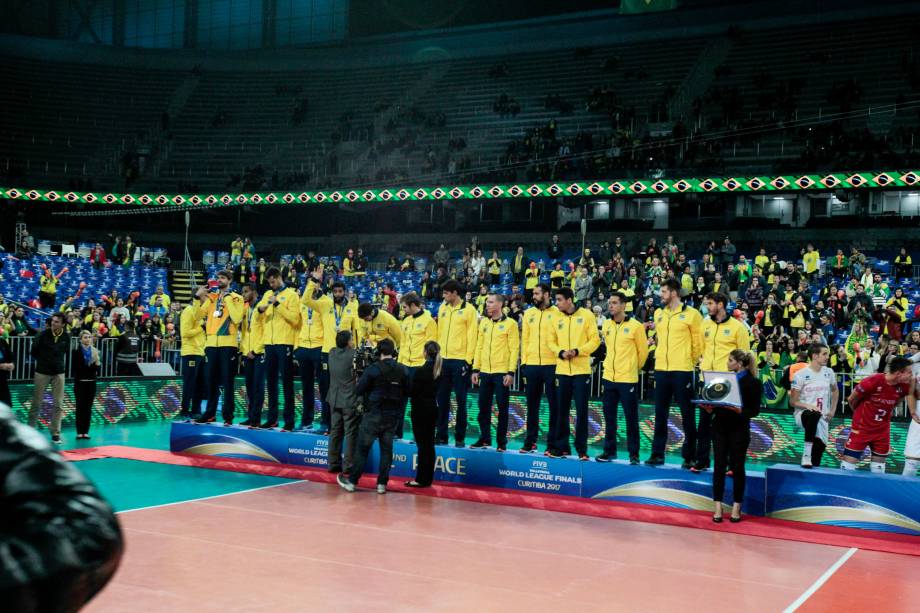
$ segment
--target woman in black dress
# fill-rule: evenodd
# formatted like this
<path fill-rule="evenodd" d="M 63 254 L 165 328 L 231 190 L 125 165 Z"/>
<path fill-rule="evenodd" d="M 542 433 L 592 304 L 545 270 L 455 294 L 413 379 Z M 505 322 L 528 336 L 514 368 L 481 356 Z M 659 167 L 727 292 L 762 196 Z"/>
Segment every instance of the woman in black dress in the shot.
<path fill-rule="evenodd" d="M 740 411 L 727 407 L 717 406 L 705 407 L 713 413 L 712 424 L 712 436 L 714 455 L 713 491 L 714 510 L 713 522 L 722 523 L 722 501 L 724 494 L 726 474 L 728 470 L 732 470 L 733 486 L 733 506 L 730 520 L 733 524 L 741 521 L 741 509 L 745 491 L 745 461 L 750 439 L 750 420 L 759 414 L 762 400 L 762 383 L 757 375 L 757 362 L 751 351 L 735 350 L 730 353 L 728 360 L 728 369 L 736 373 L 742 404 Z"/>
<path fill-rule="evenodd" d="M 73 350 L 71 358 L 71 368 L 74 381 L 74 392 L 76 408 L 75 415 L 77 439 L 90 439 L 88 432 L 91 421 L 93 401 L 96 393 L 96 380 L 99 374 L 100 364 L 99 352 L 93 345 L 93 334 L 86 330 L 81 333 L 79 346 Z"/>
<path fill-rule="evenodd" d="M 418 459 L 416 476 L 414 480 L 406 482 L 406 486 L 420 488 L 432 486 L 436 456 L 434 439 L 437 416 L 436 396 L 442 364 L 438 342 L 428 341 L 424 347 L 426 363 L 417 369 L 413 375 L 410 394 L 411 402 L 410 417 L 414 436 L 418 449 Z"/>

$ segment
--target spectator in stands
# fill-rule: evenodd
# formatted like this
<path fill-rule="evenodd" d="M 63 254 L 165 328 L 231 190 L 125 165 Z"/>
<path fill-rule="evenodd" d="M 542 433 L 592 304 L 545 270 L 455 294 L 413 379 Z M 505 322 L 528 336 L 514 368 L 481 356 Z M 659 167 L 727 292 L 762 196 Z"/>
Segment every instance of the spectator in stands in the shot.
<path fill-rule="evenodd" d="M 558 235 L 553 235 L 551 240 L 547 249 L 548 260 L 553 263 L 558 262 L 563 256 L 564 250 L 559 238 Z"/>
<path fill-rule="evenodd" d="M 39 303 L 43 309 L 53 309 L 56 303 L 57 286 L 62 276 L 67 273 L 69 269 L 65 266 L 56 276 L 51 269 L 44 262 L 41 266 L 42 273 L 40 279 Z"/>
<path fill-rule="evenodd" d="M 397 272 L 399 269 L 399 264 L 395 256 L 390 256 L 387 262 L 386 267 L 386 272 Z"/>
<path fill-rule="evenodd" d="M 23 229 L 21 236 L 21 244 L 24 248 L 25 253 L 27 253 L 29 257 L 34 253 L 36 248 L 35 244 L 35 240 L 33 236 L 29 233 L 27 229 Z"/>
<path fill-rule="evenodd" d="M 90 252 L 90 257 L 89 259 L 94 268 L 99 269 L 104 268 L 107 262 L 105 250 L 100 243 L 97 242 Z"/>
<path fill-rule="evenodd" d="M 354 275 L 360 277 L 366 275 L 368 266 L 368 261 L 362 249 L 358 248 L 353 261 L 354 271 Z"/>
<path fill-rule="evenodd" d="M 511 268 L 514 283 L 521 284 L 524 279 L 524 274 L 528 267 L 529 261 L 525 254 L 523 246 L 519 246 L 516 251 L 516 253 L 512 261 Z"/>
<path fill-rule="evenodd" d="M 66 358 L 70 347 L 70 337 L 64 329 L 65 323 L 64 314 L 56 313 L 51 316 L 48 327 L 36 336 L 30 353 L 35 361 L 35 375 L 33 385 L 33 396 L 27 423 L 33 428 L 37 426 L 40 408 L 42 407 L 46 388 L 50 383 L 52 390 L 52 418 L 49 425 L 52 441 L 57 444 L 61 443 L 60 433 L 61 421 L 63 417 L 62 401 L 64 392 L 64 378 Z"/>
<path fill-rule="evenodd" d="M 27 336 L 34 336 L 37 332 L 28 322 L 25 315 L 25 309 L 22 307 L 16 307 L 10 319 L 10 323 L 12 327 L 10 331 L 10 336 L 22 337 Z"/>
<path fill-rule="evenodd" d="M 125 269 L 129 268 L 134 262 L 137 250 L 137 247 L 134 243 L 130 235 L 127 235 L 119 248 L 119 254 L 122 260 L 122 264 Z"/>
<path fill-rule="evenodd" d="M 434 270 L 436 270 L 442 266 L 447 270 L 450 258 L 449 251 L 446 249 L 444 244 L 440 244 L 439 248 L 434 253 L 432 257 Z"/>
<path fill-rule="evenodd" d="M 906 248 L 902 247 L 899 254 L 894 261 L 894 266 L 897 280 L 900 281 L 913 278 L 913 271 L 912 258 L 907 252 Z"/>
<path fill-rule="evenodd" d="M 231 266 L 237 266 L 242 258 L 243 248 L 243 241 L 241 236 L 237 235 L 230 245 Z"/>
<path fill-rule="evenodd" d="M 727 270 L 728 265 L 734 262 L 736 252 L 736 248 L 734 244 L 732 244 L 729 237 L 725 237 L 723 244 L 720 250 L 721 262 L 721 266 L 723 270 Z"/>
<path fill-rule="evenodd" d="M 353 249 L 348 249 L 342 261 L 342 265 L 343 273 L 346 278 L 354 276 L 354 258 L 355 258 Z"/>

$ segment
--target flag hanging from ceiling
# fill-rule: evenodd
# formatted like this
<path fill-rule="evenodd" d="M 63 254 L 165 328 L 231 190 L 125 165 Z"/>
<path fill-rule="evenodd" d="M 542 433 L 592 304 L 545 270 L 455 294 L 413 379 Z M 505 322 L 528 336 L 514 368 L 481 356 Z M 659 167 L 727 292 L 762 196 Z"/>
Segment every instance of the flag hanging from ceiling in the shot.
<path fill-rule="evenodd" d="M 659 11 L 672 10 L 677 8 L 678 0 L 621 0 L 620 9 L 620 14 L 634 14 Z"/>

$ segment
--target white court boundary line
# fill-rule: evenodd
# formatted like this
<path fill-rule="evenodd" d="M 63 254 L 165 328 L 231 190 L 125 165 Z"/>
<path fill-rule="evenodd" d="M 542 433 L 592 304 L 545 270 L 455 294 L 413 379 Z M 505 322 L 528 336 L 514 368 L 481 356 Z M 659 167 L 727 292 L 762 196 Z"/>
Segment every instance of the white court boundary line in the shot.
<path fill-rule="evenodd" d="M 303 483 L 303 480 L 292 480 L 292 481 L 253 488 L 232 492 L 197 498 L 166 503 L 117 511 L 116 515 L 152 509 L 179 505 L 231 496 L 263 490 L 287 486 L 298 483 Z"/>
<path fill-rule="evenodd" d="M 798 609 L 840 569 L 858 550 L 858 548 L 850 548 L 820 577 L 795 601 L 784 610 L 783 613 L 792 613 Z"/>

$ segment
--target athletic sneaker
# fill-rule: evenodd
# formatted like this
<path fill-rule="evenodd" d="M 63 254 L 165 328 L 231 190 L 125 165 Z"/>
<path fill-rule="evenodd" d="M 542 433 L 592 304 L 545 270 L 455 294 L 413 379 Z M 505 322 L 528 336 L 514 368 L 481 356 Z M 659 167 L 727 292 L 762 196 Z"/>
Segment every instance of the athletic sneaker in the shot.
<path fill-rule="evenodd" d="M 505 452 L 506 450 L 506 446 L 499 445 L 496 449 L 497 452 Z"/>
<path fill-rule="evenodd" d="M 525 444 L 520 450 L 519 452 L 523 454 L 530 453 L 534 453 L 537 449 L 535 444 Z"/>
<path fill-rule="evenodd" d="M 461 441 L 457 441 L 454 445 L 455 448 L 464 448 L 465 446 L 465 442 Z"/>
<path fill-rule="evenodd" d="M 665 462 L 663 457 L 655 455 L 650 456 L 645 462 L 646 465 L 655 466 L 664 465 Z"/>
<path fill-rule="evenodd" d="M 233 420 L 231 419 L 229 420 L 224 420 L 223 425 L 226 426 L 232 426 L 233 424 Z"/>
<path fill-rule="evenodd" d="M 292 432 L 294 431 L 294 427 L 290 425 L 285 424 L 282 428 L 282 431 L 285 432 Z"/>
<path fill-rule="evenodd" d="M 579 454 L 579 460 L 582 461 L 590 461 L 590 457 L 585 453 L 581 453 L 583 454 Z"/>
<path fill-rule="evenodd" d="M 696 463 L 690 468 L 691 472 L 698 473 L 704 472 L 710 468 L 709 464 Z"/>
<path fill-rule="evenodd" d="M 813 468 L 813 465 L 810 459 L 803 459 L 801 465 L 802 468 L 811 469 Z"/>
<path fill-rule="evenodd" d="M 386 485 L 382 484 L 378 484 L 376 488 L 376 490 L 377 494 L 382 495 L 387 493 L 387 489 Z"/>
<path fill-rule="evenodd" d="M 640 460 L 639 456 L 635 455 L 633 455 L 629 457 L 629 464 L 632 465 L 638 465 L 640 464 Z"/>
<path fill-rule="evenodd" d="M 212 416 L 211 417 L 203 416 L 195 420 L 194 423 L 199 424 L 203 424 L 212 423 L 216 422 L 216 417 Z"/>
<path fill-rule="evenodd" d="M 551 451 L 547 451 L 547 453 L 548 457 L 555 458 L 563 458 L 567 456 L 568 455 L 559 450 L 549 450 Z"/>
<path fill-rule="evenodd" d="M 60 436 L 58 435 L 53 435 L 51 438 L 51 442 L 55 444 L 62 444 L 62 440 Z"/>
<path fill-rule="evenodd" d="M 480 449 L 485 448 L 490 446 L 490 443 L 482 440 L 478 440 L 469 447 L 472 449 Z"/>
<path fill-rule="evenodd" d="M 337 483 L 341 488 L 350 493 L 355 492 L 355 485 L 351 483 L 345 475 L 341 473 L 339 473 L 336 478 Z"/>
<path fill-rule="evenodd" d="M 259 426 L 258 427 L 262 429 L 272 429 L 277 428 L 278 424 L 277 420 L 272 422 L 266 421 Z"/>
<path fill-rule="evenodd" d="M 240 426 L 244 426 L 248 427 L 248 426 L 252 425 L 252 420 L 248 419 L 247 419 L 239 423 Z"/>
<path fill-rule="evenodd" d="M 690 462 L 691 461 L 684 460 L 681 465 L 681 468 L 687 470 L 692 470 L 694 466 L 694 463 Z"/>
<path fill-rule="evenodd" d="M 599 462 L 610 462 L 615 459 L 616 459 L 616 455 L 610 455 L 606 453 L 603 453 L 595 457 L 595 460 Z"/>

